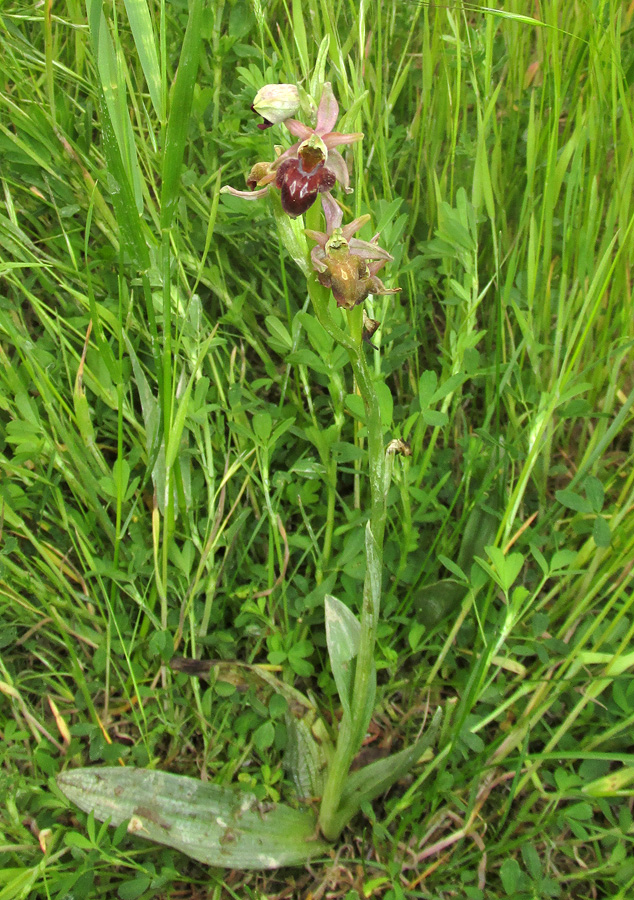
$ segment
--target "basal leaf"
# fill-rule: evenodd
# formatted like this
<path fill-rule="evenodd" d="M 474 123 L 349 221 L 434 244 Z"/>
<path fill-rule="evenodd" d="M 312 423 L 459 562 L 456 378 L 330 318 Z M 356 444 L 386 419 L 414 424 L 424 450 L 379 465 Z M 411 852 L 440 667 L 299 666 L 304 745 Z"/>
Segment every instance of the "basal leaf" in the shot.
<path fill-rule="evenodd" d="M 151 770 L 122 767 L 96 767 L 67 771 L 58 776 L 57 782 L 66 797 L 86 812 L 94 811 L 95 818 L 115 826 L 129 820 L 128 833 L 174 848 L 203 863 L 235 869 L 271 869 L 286 865 L 302 865 L 309 859 L 327 852 L 329 846 L 315 838 L 316 818 L 312 811 L 291 808 L 282 804 L 260 803 L 253 794 L 229 787 L 206 783 L 193 778 Z"/>

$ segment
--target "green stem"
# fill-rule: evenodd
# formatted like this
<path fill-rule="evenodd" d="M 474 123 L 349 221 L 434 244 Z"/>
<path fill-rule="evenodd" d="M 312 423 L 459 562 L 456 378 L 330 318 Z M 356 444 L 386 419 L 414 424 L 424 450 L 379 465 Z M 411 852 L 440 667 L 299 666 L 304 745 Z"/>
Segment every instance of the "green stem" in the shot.
<path fill-rule="evenodd" d="M 363 332 L 363 308 L 359 306 L 349 312 L 349 331 L 344 331 L 335 321 L 329 312 L 330 292 L 319 283 L 313 271 L 305 239 L 299 228 L 282 214 L 277 198 L 273 198 L 274 209 L 283 241 L 289 253 L 307 274 L 308 292 L 317 318 L 328 334 L 347 351 L 358 389 L 364 404 L 367 425 L 370 484 L 370 507 L 369 524 L 370 536 L 366 535 L 366 568 L 360 624 L 360 638 L 351 703 L 352 715 L 344 717 L 340 725 L 335 752 L 330 763 L 320 809 L 319 824 L 324 837 L 335 841 L 348 820 L 340 809 L 341 798 L 352 761 L 363 741 L 368 711 L 375 690 L 374 655 L 380 603 L 383 541 L 386 516 L 386 497 L 387 493 L 386 462 L 379 402 L 372 375 L 366 361 L 362 338 Z M 307 212 L 307 225 L 317 231 L 320 212 L 316 205 Z"/>
<path fill-rule="evenodd" d="M 386 513 L 385 455 L 379 402 L 372 376 L 366 361 L 362 341 L 362 311 L 360 307 L 350 313 L 350 333 L 345 332 L 335 324 L 328 310 L 328 293 L 311 274 L 308 280 L 308 290 L 319 321 L 328 333 L 346 348 L 358 388 L 364 403 L 368 433 L 368 447 L 370 478 L 370 529 L 374 544 L 374 552 L 366 555 L 366 569 L 361 616 L 361 630 L 352 699 L 352 719 L 341 722 L 335 753 L 329 768 L 320 810 L 320 826 L 325 838 L 335 840 L 345 823 L 338 814 L 339 803 L 351 763 L 361 744 L 370 695 L 374 688 L 374 653 L 379 612 L 383 541 Z"/>
<path fill-rule="evenodd" d="M 327 839 L 335 840 L 347 822 L 338 813 L 340 801 L 351 763 L 363 740 L 367 709 L 374 686 L 374 654 L 380 604 L 380 591 L 382 568 L 382 554 L 386 512 L 385 456 L 379 402 L 360 340 L 355 352 L 349 350 L 350 360 L 365 408 L 368 431 L 368 444 L 371 504 L 370 509 L 370 529 L 374 545 L 374 552 L 366 554 L 366 573 L 364 582 L 360 638 L 352 697 L 352 718 L 349 722 L 344 718 L 340 727 L 335 753 L 329 769 L 321 805 L 319 819 L 322 832 Z"/>

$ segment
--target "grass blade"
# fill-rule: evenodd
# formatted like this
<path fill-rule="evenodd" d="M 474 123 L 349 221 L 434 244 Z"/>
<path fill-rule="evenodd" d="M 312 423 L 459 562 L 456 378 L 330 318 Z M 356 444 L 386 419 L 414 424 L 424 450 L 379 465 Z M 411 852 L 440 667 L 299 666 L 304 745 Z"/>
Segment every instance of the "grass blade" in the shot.
<path fill-rule="evenodd" d="M 165 114 L 161 84 L 161 74 L 154 30 L 148 6 L 146 0 L 124 0 L 128 17 L 139 59 L 147 84 L 152 104 L 160 121 L 164 122 Z"/>
<path fill-rule="evenodd" d="M 162 171 L 161 212 L 161 228 L 168 229 L 172 223 L 178 191 L 179 179 L 189 127 L 194 86 L 198 70 L 202 36 L 202 0 L 194 0 L 190 6 L 189 19 L 185 34 L 170 107 Z"/>

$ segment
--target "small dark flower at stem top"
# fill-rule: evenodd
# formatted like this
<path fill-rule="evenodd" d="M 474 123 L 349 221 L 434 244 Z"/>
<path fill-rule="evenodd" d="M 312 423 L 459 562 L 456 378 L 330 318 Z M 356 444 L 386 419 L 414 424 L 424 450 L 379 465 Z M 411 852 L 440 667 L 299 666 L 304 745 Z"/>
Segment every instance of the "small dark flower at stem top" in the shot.
<path fill-rule="evenodd" d="M 378 234 L 369 242 L 352 237 L 370 218 L 367 214 L 340 228 L 341 217 L 334 209 L 328 210 L 324 204 L 329 233 L 324 233 L 306 230 L 306 234 L 318 244 L 311 250 L 311 257 L 318 279 L 322 285 L 331 289 L 339 307 L 351 309 L 361 303 L 371 294 L 380 294 L 385 295 L 400 292 L 400 288 L 388 289 L 375 274 L 392 258 L 389 253 L 377 245 Z"/>
<path fill-rule="evenodd" d="M 304 213 L 315 201 L 318 194 L 330 191 L 338 180 L 345 191 L 349 190 L 349 175 L 345 161 L 336 147 L 341 145 L 353 143 L 364 138 L 362 133 L 343 134 L 333 131 L 339 111 L 330 83 L 325 83 L 318 108 L 316 125 L 313 129 L 292 118 L 280 119 L 293 136 L 301 139 L 285 151 L 273 163 L 257 163 L 246 180 L 252 191 L 240 191 L 224 186 L 221 191 L 252 200 L 265 195 L 269 185 L 273 184 L 281 190 L 282 207 L 287 214 L 294 218 Z"/>

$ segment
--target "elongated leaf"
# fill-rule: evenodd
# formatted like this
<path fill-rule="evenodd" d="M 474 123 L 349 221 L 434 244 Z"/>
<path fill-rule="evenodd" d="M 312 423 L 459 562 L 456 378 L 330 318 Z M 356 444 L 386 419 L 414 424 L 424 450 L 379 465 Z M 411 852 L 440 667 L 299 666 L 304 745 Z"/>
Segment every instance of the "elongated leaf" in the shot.
<path fill-rule="evenodd" d="M 155 444 L 160 424 L 160 413 L 158 401 L 153 395 L 136 353 L 127 333 L 123 330 L 123 336 L 132 365 L 136 385 L 140 401 L 145 430 L 146 451 L 150 453 Z"/>
<path fill-rule="evenodd" d="M 339 811 L 341 829 L 354 816 L 364 802 L 369 802 L 390 788 L 396 781 L 404 776 L 420 758 L 423 753 L 434 741 L 438 731 L 442 717 L 442 711 L 439 707 L 424 735 L 415 744 L 397 753 L 366 766 L 349 775 L 343 791 Z"/>
<path fill-rule="evenodd" d="M 141 65 L 147 84 L 151 100 L 158 118 L 162 123 L 164 116 L 160 70 L 154 30 L 148 6 L 147 0 L 124 0 L 130 26 Z"/>
<path fill-rule="evenodd" d="M 123 767 L 96 767 L 68 771 L 58 776 L 57 783 L 65 795 L 85 812 L 94 812 L 95 818 L 115 826 L 129 820 L 128 832 L 176 849 L 201 862 L 216 866 L 240 869 L 271 869 L 286 865 L 303 865 L 308 859 L 326 853 L 329 845 L 315 839 L 316 819 L 312 811 L 295 809 L 281 804 L 261 804 L 253 794 L 228 787 L 205 783 L 193 778 L 156 771 Z"/>
<path fill-rule="evenodd" d="M 305 799 L 321 797 L 323 791 L 327 758 L 323 748 L 315 738 L 306 719 L 299 719 L 287 712 L 285 719 L 287 731 L 287 743 L 284 755 L 284 767 L 296 788 L 298 799 Z"/>
<path fill-rule="evenodd" d="M 346 605 L 331 595 L 325 595 L 325 619 L 328 650 L 333 674 L 339 695 L 345 714 L 350 717 L 354 668 L 352 661 L 358 652 L 360 635 L 360 625 L 356 617 Z"/>
<path fill-rule="evenodd" d="M 189 7 L 189 17 L 174 85 L 168 120 L 162 170 L 161 213 L 161 227 L 167 229 L 171 225 L 178 195 L 179 179 L 189 127 L 190 117 L 195 81 L 197 76 L 202 38 L 202 0 L 191 0 Z"/>
<path fill-rule="evenodd" d="M 91 37 L 99 74 L 101 90 L 116 139 L 117 145 L 133 194 L 137 212 L 141 213 L 143 205 L 141 179 L 132 127 L 127 107 L 126 78 L 121 70 L 125 65 L 125 60 L 117 55 L 102 7 L 102 0 L 87 0 L 86 4 Z"/>
<path fill-rule="evenodd" d="M 367 584 L 363 588 L 370 591 L 373 613 L 376 627 L 380 611 L 382 565 L 381 560 L 375 539 L 370 526 L 369 521 L 366 525 L 365 536 L 367 577 L 366 575 Z M 386 420 L 382 416 L 384 423 Z"/>

